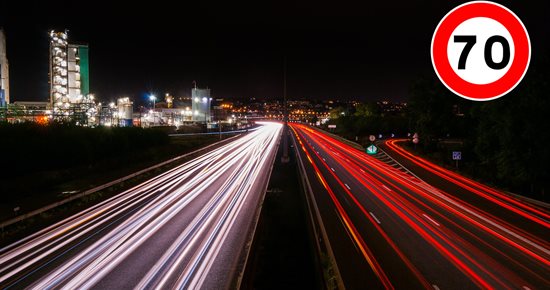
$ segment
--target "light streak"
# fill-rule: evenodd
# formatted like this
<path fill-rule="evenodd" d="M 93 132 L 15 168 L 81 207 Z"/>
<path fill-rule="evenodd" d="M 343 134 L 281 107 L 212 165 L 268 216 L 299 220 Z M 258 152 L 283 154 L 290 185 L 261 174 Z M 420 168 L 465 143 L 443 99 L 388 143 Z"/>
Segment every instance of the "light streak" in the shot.
<path fill-rule="evenodd" d="M 144 248 L 153 246 L 150 241 L 154 236 L 167 234 L 168 226 L 187 212 L 197 210 L 188 221 L 178 226 L 181 231 L 159 257 L 149 257 L 153 261 L 142 280 L 129 282 L 128 288 L 159 288 L 200 287 L 204 283 L 221 251 L 240 229 L 246 232 L 252 221 L 239 219 L 244 213 L 256 210 L 261 188 L 275 155 L 282 128 L 280 123 L 264 123 L 262 127 L 230 143 L 187 162 L 22 240 L 0 250 L 0 285 L 13 286 L 23 283 L 32 288 L 90 288 L 101 282 L 110 275 L 116 275 L 126 260 L 139 254 Z M 51 269 L 30 285 L 24 279 L 42 267 Z M 47 268 L 52 257 L 62 262 L 54 267 Z M 86 238 L 96 236 L 88 245 L 81 244 Z M 238 259 L 239 251 L 230 251 L 236 256 L 230 259 Z M 123 271 L 135 271 L 132 265 Z M 63 250 L 68 248 L 76 248 L 73 252 Z M 144 266 L 135 265 L 136 269 Z"/>
<path fill-rule="evenodd" d="M 341 186 L 354 203 L 364 214 L 369 221 L 377 222 L 372 213 L 365 210 L 363 204 L 356 199 L 355 195 L 359 195 L 364 191 L 359 189 L 353 195 L 347 186 L 328 164 L 327 160 L 332 159 L 331 164 L 338 163 L 345 173 L 351 175 L 385 206 L 387 212 L 396 215 L 477 284 L 481 287 L 521 287 L 532 281 L 519 276 L 507 266 L 513 265 L 520 268 L 544 285 L 549 283 L 547 278 L 526 267 L 515 258 L 518 253 L 525 259 L 540 263 L 538 267 L 549 270 L 549 252 L 547 240 L 537 238 L 524 229 L 519 229 L 502 220 L 443 191 L 434 188 L 414 177 L 330 137 L 303 125 L 292 124 L 297 138 L 306 140 L 310 147 L 316 146 L 311 152 L 319 158 L 315 163 L 321 163 Z M 524 217 L 529 216 L 530 220 L 545 226 L 547 213 L 516 200 L 511 200 L 507 197 L 494 203 Z M 482 196 L 492 201 L 500 197 L 495 191 L 483 185 L 458 179 L 457 183 L 477 194 L 483 190 Z M 492 251 L 492 257 L 480 249 L 479 245 L 473 244 L 463 238 L 464 233 Z M 487 235 L 518 251 L 513 254 L 503 249 L 501 244 L 495 244 L 493 240 L 486 240 Z M 381 228 L 377 228 L 389 243 L 394 244 Z M 404 263 L 410 263 L 403 253 L 399 253 Z M 498 260 L 492 259 L 494 255 L 502 257 Z M 391 247 L 399 254 L 398 246 Z M 505 283 L 501 277 L 506 277 Z"/>

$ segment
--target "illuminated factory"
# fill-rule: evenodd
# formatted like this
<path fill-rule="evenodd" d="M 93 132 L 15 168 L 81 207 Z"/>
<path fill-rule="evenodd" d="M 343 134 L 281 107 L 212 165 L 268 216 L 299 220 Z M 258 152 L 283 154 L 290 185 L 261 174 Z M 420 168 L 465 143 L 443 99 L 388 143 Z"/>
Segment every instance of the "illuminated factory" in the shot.
<path fill-rule="evenodd" d="M 118 111 L 116 115 L 117 115 L 118 119 L 118 123 L 120 127 L 130 127 L 132 126 L 133 114 L 133 102 L 127 97 L 123 98 L 119 98 L 117 101 L 117 107 Z"/>
<path fill-rule="evenodd" d="M 192 113 L 193 115 L 192 120 L 198 122 L 211 122 L 211 111 L 210 111 L 212 99 L 210 95 L 210 89 L 200 89 L 196 87 L 192 89 Z"/>
<path fill-rule="evenodd" d="M 53 110 L 53 117 L 57 119 L 72 118 L 76 120 L 80 118 L 85 122 L 94 121 L 93 113 L 94 101 L 92 96 L 89 91 L 89 70 L 88 45 L 74 44 L 68 42 L 68 31 L 58 32 L 52 30 L 49 35 L 50 39 L 50 67 L 49 71 L 50 81 L 50 105 Z"/>
<path fill-rule="evenodd" d="M 0 107 L 4 107 L 10 103 L 9 78 L 9 68 L 6 51 L 6 43 L 4 31 L 1 27 L 0 29 Z"/>

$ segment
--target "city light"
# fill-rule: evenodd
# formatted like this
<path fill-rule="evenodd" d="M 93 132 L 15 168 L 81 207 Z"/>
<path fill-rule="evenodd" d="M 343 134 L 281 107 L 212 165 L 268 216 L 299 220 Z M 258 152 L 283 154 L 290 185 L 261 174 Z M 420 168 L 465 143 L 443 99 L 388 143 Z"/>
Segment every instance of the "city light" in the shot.
<path fill-rule="evenodd" d="M 16 24 L 7 26 L 10 46 L 6 49 L 4 29 L 0 27 L 0 148 L 5 172 L 0 178 L 0 188 L 9 202 L 0 207 L 0 289 L 209 289 L 246 288 L 267 285 L 274 288 L 395 289 L 550 289 L 550 212 L 546 168 L 550 161 L 545 140 L 550 136 L 543 120 L 550 108 L 546 100 L 549 60 L 531 54 L 531 44 L 547 41 L 531 19 L 532 35 L 515 35 L 526 28 L 512 16 L 501 23 L 484 14 L 467 15 L 489 19 L 495 26 L 485 30 L 457 16 L 446 26 L 435 23 L 452 3 L 433 5 L 389 4 L 365 5 L 376 13 L 361 18 L 361 26 L 347 18 L 364 7 L 340 7 L 339 2 L 324 9 L 311 4 L 294 9 L 246 11 L 242 8 L 186 7 L 185 24 L 165 25 L 161 19 L 178 18 L 181 11 L 174 9 L 174 15 L 147 5 L 144 11 L 115 15 L 113 23 L 82 1 L 82 6 L 53 5 L 48 17 L 63 25 L 64 17 L 73 14 L 93 24 L 83 31 L 53 30 L 39 23 L 43 44 L 33 45 L 32 33 L 18 33 Z M 485 87 L 503 92 L 506 86 L 509 103 L 474 105 L 466 94 L 478 94 Z M 250 15 L 256 16 L 238 37 L 228 37 L 223 24 Z M 16 51 L 11 67 L 16 100 L 9 101 L 8 54 Z M 324 27 L 325 18 L 302 13 L 304 8 L 329 16 L 334 27 Z M 373 26 L 377 36 L 391 36 L 391 42 L 364 37 Z M 528 9 L 525 3 L 519 16 L 545 11 L 541 5 Z M 472 91 L 458 93 L 453 90 L 472 78 Z M 525 73 L 530 60 L 541 70 Z M 495 75 L 488 84 L 480 67 Z M 295 13 L 302 21 L 285 24 Z M 267 282 L 256 274 L 273 273 Z M 444 39 L 435 40 L 439 29 L 444 29 Z M 526 86 L 511 87 L 524 77 Z M 213 29 L 203 23 L 219 19 Z M 392 62 L 396 53 L 408 56 Z M 437 74 L 418 75 L 433 68 Z M 314 26 L 315 34 L 301 35 Z M 26 22 L 25 14 L 12 17 Z M 251 36 L 261 30 L 260 41 Z M 469 100 L 454 99 L 453 92 Z M 132 23 L 122 28 L 116 23 Z"/>

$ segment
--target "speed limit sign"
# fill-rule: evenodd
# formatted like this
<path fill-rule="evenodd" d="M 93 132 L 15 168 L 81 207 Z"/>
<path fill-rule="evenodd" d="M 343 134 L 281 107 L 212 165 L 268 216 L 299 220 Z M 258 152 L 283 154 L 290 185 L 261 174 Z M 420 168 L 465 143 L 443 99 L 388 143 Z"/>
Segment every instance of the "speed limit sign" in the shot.
<path fill-rule="evenodd" d="M 475 1 L 463 4 L 453 9 L 440 21 L 433 35 L 431 46 L 431 58 L 436 73 L 445 86 L 454 93 L 469 100 L 484 101 L 496 99 L 506 94 L 516 87 L 524 76 L 529 65 L 531 54 L 531 46 L 527 30 L 519 18 L 511 11 L 502 5 L 486 1 Z"/>

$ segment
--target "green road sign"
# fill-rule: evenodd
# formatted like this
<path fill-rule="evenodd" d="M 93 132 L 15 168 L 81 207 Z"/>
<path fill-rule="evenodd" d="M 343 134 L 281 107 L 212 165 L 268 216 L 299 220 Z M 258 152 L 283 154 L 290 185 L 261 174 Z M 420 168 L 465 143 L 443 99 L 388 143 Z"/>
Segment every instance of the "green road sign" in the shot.
<path fill-rule="evenodd" d="M 371 145 L 366 148 L 366 153 L 370 155 L 373 155 L 377 153 L 378 152 L 378 148 L 374 145 Z"/>

